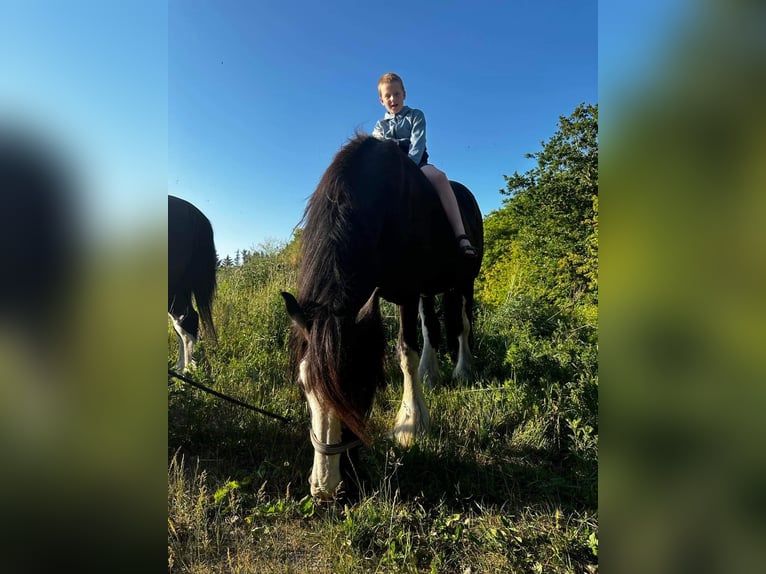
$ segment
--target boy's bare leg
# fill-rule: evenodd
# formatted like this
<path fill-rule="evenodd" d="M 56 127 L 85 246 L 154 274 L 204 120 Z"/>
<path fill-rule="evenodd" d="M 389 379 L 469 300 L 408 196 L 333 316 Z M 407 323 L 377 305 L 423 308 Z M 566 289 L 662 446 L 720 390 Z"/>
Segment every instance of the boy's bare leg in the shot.
<path fill-rule="evenodd" d="M 453 190 L 445 174 L 437 168 L 429 164 L 421 166 L 421 169 L 434 186 L 437 191 L 442 205 L 455 236 L 458 237 L 465 234 L 465 230 L 457 201 Z M 464 238 L 460 240 L 460 246 L 464 249 L 471 245 L 468 239 Z"/>

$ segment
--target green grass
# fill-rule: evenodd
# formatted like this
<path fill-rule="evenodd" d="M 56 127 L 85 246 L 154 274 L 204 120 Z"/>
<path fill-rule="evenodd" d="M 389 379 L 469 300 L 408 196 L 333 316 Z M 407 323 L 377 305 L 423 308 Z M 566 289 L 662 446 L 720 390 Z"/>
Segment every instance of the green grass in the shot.
<path fill-rule="evenodd" d="M 169 385 L 168 551 L 170 572 L 209 573 L 228 572 L 473 572 L 591 572 L 596 570 L 598 538 L 597 487 L 597 434 L 589 425 L 563 415 L 538 397 L 540 393 L 509 378 L 482 375 L 473 384 L 453 383 L 426 391 L 433 424 L 429 436 L 408 451 L 393 444 L 387 435 L 400 401 L 401 375 L 392 354 L 387 364 L 390 385 L 377 396 L 371 417 L 372 445 L 362 448 L 356 465 L 359 494 L 345 502 L 316 505 L 308 495 L 308 477 L 313 454 L 308 438 L 305 405 L 287 370 L 286 339 L 289 323 L 278 291 L 293 290 L 295 271 L 278 251 L 245 266 L 221 271 L 214 313 L 219 337 L 218 344 L 201 343 L 195 379 L 250 403 L 304 421 L 301 425 L 285 425 L 173 381 Z M 383 306 L 392 347 L 396 331 L 395 308 Z M 175 363 L 176 344 L 169 329 L 169 368 Z M 477 332 L 478 348 L 494 335 Z"/>

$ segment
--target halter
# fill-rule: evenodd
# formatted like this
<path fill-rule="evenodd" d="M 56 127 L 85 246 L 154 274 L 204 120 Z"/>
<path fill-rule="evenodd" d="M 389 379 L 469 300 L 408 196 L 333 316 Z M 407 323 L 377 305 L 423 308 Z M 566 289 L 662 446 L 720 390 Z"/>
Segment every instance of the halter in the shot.
<path fill-rule="evenodd" d="M 335 455 L 344 453 L 349 450 L 363 444 L 362 440 L 358 438 L 333 444 L 327 444 L 320 441 L 316 436 L 312 428 L 309 428 L 311 441 L 314 448 L 317 453 L 325 455 Z"/>

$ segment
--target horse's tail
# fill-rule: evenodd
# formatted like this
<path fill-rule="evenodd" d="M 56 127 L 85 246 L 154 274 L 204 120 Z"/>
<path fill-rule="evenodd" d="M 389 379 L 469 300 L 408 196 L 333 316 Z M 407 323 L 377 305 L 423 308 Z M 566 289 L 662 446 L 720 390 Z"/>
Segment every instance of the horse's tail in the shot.
<path fill-rule="evenodd" d="M 212 226 L 206 217 L 201 216 L 203 220 L 200 225 L 200 229 L 198 233 L 196 251 L 198 259 L 194 265 L 193 292 L 202 324 L 205 337 L 216 342 L 217 336 L 212 317 L 212 306 L 217 284 L 216 280 L 217 260 Z"/>

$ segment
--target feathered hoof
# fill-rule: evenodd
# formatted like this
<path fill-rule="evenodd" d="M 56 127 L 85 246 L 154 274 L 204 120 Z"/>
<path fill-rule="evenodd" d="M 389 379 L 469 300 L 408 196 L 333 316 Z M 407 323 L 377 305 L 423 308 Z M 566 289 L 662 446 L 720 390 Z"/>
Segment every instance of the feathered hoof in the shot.
<path fill-rule="evenodd" d="M 177 369 L 184 374 L 193 375 L 198 371 L 198 365 L 196 361 L 192 360 L 184 367 Z"/>
<path fill-rule="evenodd" d="M 415 434 L 411 427 L 403 426 L 397 426 L 393 432 L 393 437 L 400 446 L 406 448 L 410 448 L 414 444 L 415 440 Z"/>
<path fill-rule="evenodd" d="M 474 380 L 475 374 L 473 368 L 469 367 L 459 367 L 454 370 L 452 377 L 452 381 L 470 382 Z"/>
<path fill-rule="evenodd" d="M 398 444 L 403 447 L 407 448 L 411 447 L 419 436 L 424 436 L 428 432 L 430 425 L 430 418 L 427 412 L 420 410 L 416 413 L 403 404 L 400 409 L 394 426 L 393 435 Z"/>
<path fill-rule="evenodd" d="M 435 361 L 434 363 L 425 365 L 421 364 L 419 371 L 419 377 L 423 384 L 427 388 L 433 388 L 439 385 L 440 379 L 438 364 Z"/>

